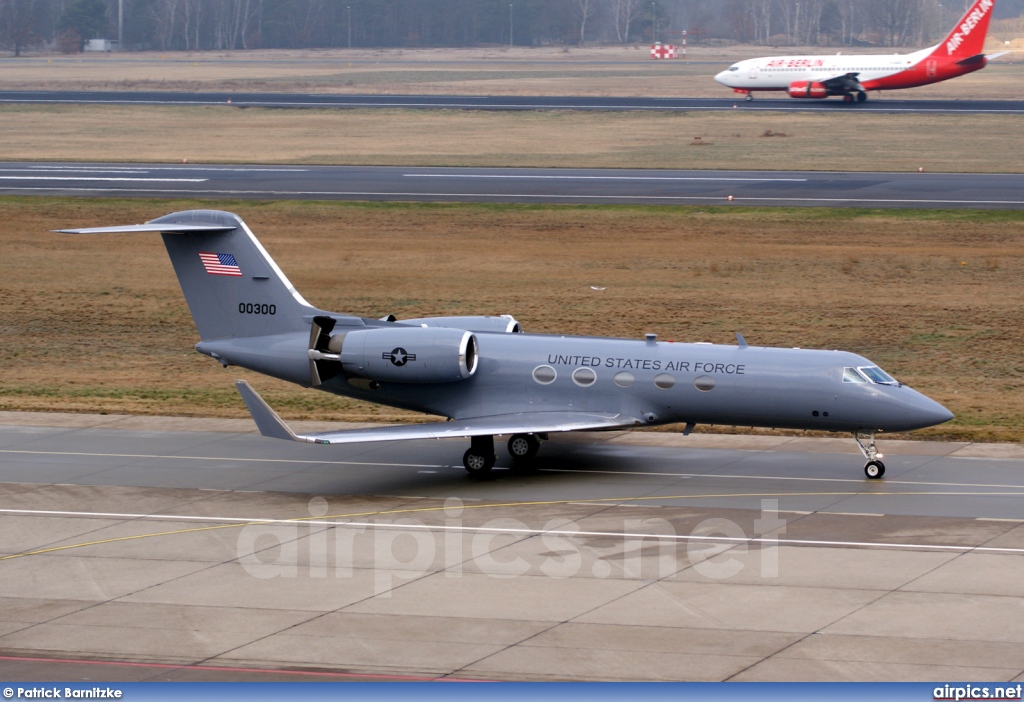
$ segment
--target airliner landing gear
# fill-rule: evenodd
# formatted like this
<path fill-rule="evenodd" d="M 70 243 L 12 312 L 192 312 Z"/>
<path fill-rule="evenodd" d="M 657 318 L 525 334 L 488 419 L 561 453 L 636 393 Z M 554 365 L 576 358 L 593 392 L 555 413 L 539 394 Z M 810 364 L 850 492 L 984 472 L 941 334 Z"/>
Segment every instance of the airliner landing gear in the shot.
<path fill-rule="evenodd" d="M 515 462 L 523 462 L 535 456 L 540 448 L 540 441 L 534 434 L 515 434 L 508 440 L 508 451 Z"/>
<path fill-rule="evenodd" d="M 868 98 L 868 94 L 864 91 L 859 91 L 857 94 L 856 99 L 858 103 L 864 103 Z"/>
<path fill-rule="evenodd" d="M 463 459 L 464 467 L 471 476 L 481 478 L 489 476 L 496 460 L 493 436 L 473 436 L 471 440 L 471 446 L 464 455 Z"/>
<path fill-rule="evenodd" d="M 855 100 L 854 94 L 847 93 L 843 95 L 843 101 L 846 103 L 853 103 Z"/>
<path fill-rule="evenodd" d="M 866 446 L 861 439 L 858 432 L 854 432 L 853 435 L 862 453 L 867 460 L 864 468 L 865 474 L 868 479 L 879 479 L 883 477 L 885 472 L 885 466 L 879 459 L 883 457 L 877 450 L 875 443 L 875 438 L 874 433 L 870 434 L 869 442 Z"/>
<path fill-rule="evenodd" d="M 754 97 L 753 94 L 748 92 L 745 97 L 744 99 L 747 101 L 753 101 Z"/>

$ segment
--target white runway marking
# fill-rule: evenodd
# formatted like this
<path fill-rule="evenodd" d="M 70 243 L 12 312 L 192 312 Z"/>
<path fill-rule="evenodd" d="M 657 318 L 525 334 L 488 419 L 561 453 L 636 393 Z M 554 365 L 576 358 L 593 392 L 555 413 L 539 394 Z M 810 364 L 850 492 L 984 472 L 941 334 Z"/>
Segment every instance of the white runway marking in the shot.
<path fill-rule="evenodd" d="M 129 168 L 144 172 L 166 170 L 181 171 L 236 172 L 283 172 L 287 173 L 304 172 L 310 170 L 305 168 L 236 167 L 211 167 L 187 165 L 173 166 L 152 166 L 143 164 L 134 166 L 119 166 L 122 168 Z M 29 167 L 28 171 L 97 171 L 106 169 L 100 166 L 54 165 L 34 165 Z M 8 171 L 23 171 L 27 169 L 0 169 L 1 170 Z M 120 168 L 117 165 L 112 168 Z"/>
<path fill-rule="evenodd" d="M 207 182 L 208 178 L 144 178 L 122 177 L 107 177 L 89 176 L 84 174 L 80 176 L 54 176 L 50 175 L 42 176 L 0 176 L 0 180 L 15 181 L 88 181 L 117 182 L 143 182 L 147 183 L 162 182 L 173 182 L 192 183 Z"/>
<path fill-rule="evenodd" d="M 554 175 L 510 174 L 448 174 L 426 173 L 404 173 L 403 177 L 489 179 L 534 179 L 577 180 L 645 181 L 714 181 L 737 182 L 809 182 L 807 178 L 712 177 L 654 176 L 598 176 Z"/>
<path fill-rule="evenodd" d="M 474 533 L 519 534 L 524 536 L 551 535 L 570 537 L 610 537 L 622 539 L 649 539 L 685 542 L 692 541 L 727 543 L 766 543 L 771 545 L 843 548 L 882 548 L 887 549 L 949 551 L 963 553 L 976 552 L 1014 554 L 1024 554 L 1024 548 L 929 544 L 914 544 L 887 542 L 819 540 L 813 539 L 790 539 L 767 537 L 736 537 L 629 532 L 470 526 L 455 525 L 401 524 L 360 521 L 338 521 L 327 519 L 281 519 L 147 514 L 4 509 L 0 509 L 0 514 L 19 516 L 79 517 L 192 522 L 212 522 L 243 525 L 252 524 L 303 524 L 364 529 L 386 529 Z"/>

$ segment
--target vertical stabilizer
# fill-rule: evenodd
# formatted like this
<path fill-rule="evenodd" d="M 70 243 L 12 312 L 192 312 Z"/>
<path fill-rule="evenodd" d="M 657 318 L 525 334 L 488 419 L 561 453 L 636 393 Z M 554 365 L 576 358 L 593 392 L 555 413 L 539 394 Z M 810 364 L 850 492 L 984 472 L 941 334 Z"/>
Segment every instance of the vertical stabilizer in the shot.
<path fill-rule="evenodd" d="M 983 54 L 984 50 L 984 45 L 995 4 L 995 0 L 976 0 L 946 37 L 935 49 L 932 56 L 939 58 L 965 59 Z"/>
<path fill-rule="evenodd" d="M 160 232 L 196 326 L 202 340 L 264 336 L 294 332 L 309 333 L 308 317 L 321 312 L 305 301 L 239 216 L 228 212 L 212 210 L 192 210 L 170 214 L 141 225 L 68 230 L 62 232 L 80 234 Z"/>

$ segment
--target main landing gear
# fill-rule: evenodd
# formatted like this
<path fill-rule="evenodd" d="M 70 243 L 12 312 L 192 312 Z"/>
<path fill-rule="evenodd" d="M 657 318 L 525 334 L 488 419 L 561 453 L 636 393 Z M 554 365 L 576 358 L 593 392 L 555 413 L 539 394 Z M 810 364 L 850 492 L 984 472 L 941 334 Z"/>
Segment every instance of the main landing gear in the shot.
<path fill-rule="evenodd" d="M 496 461 L 493 436 L 472 436 L 471 441 L 471 446 L 464 455 L 463 459 L 464 467 L 471 476 L 482 477 L 488 476 Z"/>
<path fill-rule="evenodd" d="M 861 103 L 865 102 L 868 98 L 866 91 L 859 91 L 855 93 L 847 93 L 843 95 L 843 100 L 847 103 L 851 103 L 856 102 Z"/>
<path fill-rule="evenodd" d="M 879 479 L 883 477 L 885 472 L 885 465 L 879 460 L 884 456 L 877 451 L 874 433 L 869 434 L 869 441 L 867 445 L 864 444 L 858 432 L 854 432 L 853 435 L 862 453 L 867 461 L 864 468 L 865 475 L 869 479 Z"/>
<path fill-rule="evenodd" d="M 493 436 L 473 436 L 471 440 L 471 445 L 464 455 L 463 460 L 464 467 L 471 476 L 481 478 L 489 476 L 496 460 Z M 537 453 L 540 447 L 540 437 L 533 434 L 515 434 L 508 440 L 508 450 L 513 460 L 515 467 L 525 467 L 528 463 Z"/>

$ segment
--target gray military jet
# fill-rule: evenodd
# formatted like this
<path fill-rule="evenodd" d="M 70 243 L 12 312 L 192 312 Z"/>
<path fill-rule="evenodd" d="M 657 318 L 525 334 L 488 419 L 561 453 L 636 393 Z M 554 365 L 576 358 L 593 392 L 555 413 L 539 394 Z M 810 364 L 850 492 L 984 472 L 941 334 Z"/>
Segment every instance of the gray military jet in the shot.
<path fill-rule="evenodd" d="M 519 323 L 510 316 L 477 316 L 410 319 L 375 319 L 325 311 L 310 305 L 296 290 L 239 216 L 223 211 L 197 210 L 169 214 L 141 225 L 58 230 L 74 234 L 160 232 L 202 340 L 194 348 L 227 366 L 239 366 L 301 385 L 376 403 L 447 417 L 443 422 L 297 435 L 244 380 L 235 383 L 263 436 L 321 444 L 457 437 L 471 439 L 462 463 L 471 475 L 485 476 L 495 464 L 494 436 L 507 436 L 511 458 L 519 464 L 532 458 L 551 432 L 608 430 L 682 422 L 686 435 L 698 424 L 710 424 L 851 432 L 866 460 L 866 477 L 880 479 L 886 470 L 874 443 L 876 433 L 907 431 L 943 423 L 954 417 L 946 408 L 892 378 L 869 359 L 847 352 L 749 346 L 739 333 L 737 346 L 662 342 L 652 333 L 642 340 L 523 333 Z"/>

